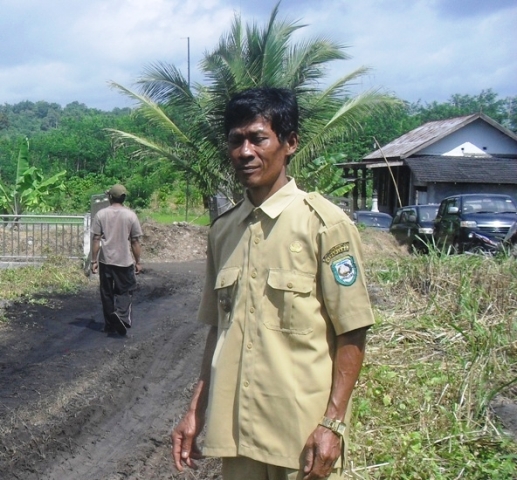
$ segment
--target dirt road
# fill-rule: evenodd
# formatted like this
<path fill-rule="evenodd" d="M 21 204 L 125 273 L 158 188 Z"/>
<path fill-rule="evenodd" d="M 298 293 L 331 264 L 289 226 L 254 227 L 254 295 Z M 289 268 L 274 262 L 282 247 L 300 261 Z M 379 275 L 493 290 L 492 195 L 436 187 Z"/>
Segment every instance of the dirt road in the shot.
<path fill-rule="evenodd" d="M 78 294 L 66 296 L 45 296 L 30 303 L 13 305 L 6 312 L 10 322 L 1 326 L 0 345 L 0 479 L 44 480 L 161 479 L 182 478 L 219 479 L 219 463 L 208 459 L 197 473 L 177 474 L 171 466 L 169 434 L 171 427 L 184 410 L 198 372 L 205 331 L 194 319 L 202 285 L 204 262 L 200 260 L 194 262 L 146 264 L 146 272 L 139 277 L 139 286 L 134 298 L 134 325 L 126 337 L 101 333 L 103 322 L 98 293 L 98 280 L 93 276 L 89 286 Z"/>

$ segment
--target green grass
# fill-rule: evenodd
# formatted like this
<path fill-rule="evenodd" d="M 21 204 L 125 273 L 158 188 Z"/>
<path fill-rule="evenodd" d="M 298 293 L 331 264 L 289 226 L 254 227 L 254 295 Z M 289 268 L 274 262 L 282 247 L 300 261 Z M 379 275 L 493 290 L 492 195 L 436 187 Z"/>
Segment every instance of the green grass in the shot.
<path fill-rule="evenodd" d="M 82 268 L 82 261 L 75 260 L 59 257 L 53 257 L 48 259 L 45 263 L 39 265 L 0 269 L 0 298 L 4 300 L 14 300 L 31 299 L 32 295 L 50 292 L 69 293 L 75 292 L 82 285 L 87 284 L 87 278 Z"/>
<path fill-rule="evenodd" d="M 171 224 L 175 222 L 185 222 L 186 221 L 185 211 L 165 212 L 156 212 L 144 211 L 139 214 L 140 219 L 150 219 L 161 224 Z M 205 226 L 210 224 L 209 215 L 207 211 L 189 211 L 188 219 L 188 223 Z"/>
<path fill-rule="evenodd" d="M 494 259 L 468 255 L 446 256 L 432 251 L 430 255 L 402 255 L 396 259 L 381 256 L 369 261 L 370 282 L 379 288 L 385 301 L 375 309 L 377 324 L 371 329 L 365 364 L 355 396 L 354 421 L 352 436 L 351 466 L 356 470 L 352 478 L 385 479 L 517 479 L 517 446 L 502 433 L 501 427 L 489 408 L 490 401 L 499 393 L 516 400 L 517 370 L 517 265 L 515 259 L 504 258 Z"/>

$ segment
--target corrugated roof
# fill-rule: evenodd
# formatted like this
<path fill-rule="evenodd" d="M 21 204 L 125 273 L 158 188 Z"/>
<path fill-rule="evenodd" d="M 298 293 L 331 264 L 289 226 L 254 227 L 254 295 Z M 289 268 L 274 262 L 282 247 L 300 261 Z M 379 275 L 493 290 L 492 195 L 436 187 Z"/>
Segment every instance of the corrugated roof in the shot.
<path fill-rule="evenodd" d="M 406 159 L 405 162 L 409 167 L 419 182 L 453 183 L 474 183 L 507 184 L 517 185 L 517 159 L 494 157 L 458 157 L 436 156 L 425 156 Z"/>
<path fill-rule="evenodd" d="M 517 136 L 500 125 L 489 117 L 481 113 L 443 120 L 429 122 L 401 136 L 379 149 L 378 149 L 364 157 L 363 160 L 374 160 L 383 158 L 383 153 L 386 158 L 398 158 L 403 159 L 410 156 L 478 119 L 482 119 L 489 124 L 517 141 Z"/>

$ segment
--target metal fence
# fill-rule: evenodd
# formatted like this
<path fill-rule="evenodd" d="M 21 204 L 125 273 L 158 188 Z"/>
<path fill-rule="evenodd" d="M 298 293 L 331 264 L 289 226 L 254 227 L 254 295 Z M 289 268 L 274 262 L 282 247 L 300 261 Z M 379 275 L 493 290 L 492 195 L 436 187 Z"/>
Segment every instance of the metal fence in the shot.
<path fill-rule="evenodd" d="M 50 256 L 63 256 L 71 258 L 85 258 L 90 252 L 90 234 L 91 214 L 83 215 L 1 215 L 0 220 L 0 261 L 22 262 L 43 260 Z"/>

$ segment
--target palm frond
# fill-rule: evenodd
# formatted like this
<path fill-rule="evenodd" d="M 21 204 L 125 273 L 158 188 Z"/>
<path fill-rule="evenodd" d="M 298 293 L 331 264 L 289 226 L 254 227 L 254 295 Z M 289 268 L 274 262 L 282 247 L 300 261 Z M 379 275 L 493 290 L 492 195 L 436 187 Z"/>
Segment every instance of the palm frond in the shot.
<path fill-rule="evenodd" d="M 151 99 L 158 104 L 177 104 L 190 105 L 192 101 L 195 97 L 192 93 L 187 81 L 176 66 L 161 62 L 148 65 L 144 70 L 144 72 L 137 82 L 143 95 Z"/>
<path fill-rule="evenodd" d="M 138 101 L 138 106 L 135 110 L 149 121 L 158 127 L 173 134 L 177 140 L 183 143 L 191 144 L 191 140 L 167 115 L 160 106 L 155 103 L 149 98 L 132 91 L 125 87 L 114 82 L 111 82 L 111 86 L 118 89 L 131 98 Z"/>
<path fill-rule="evenodd" d="M 354 134 L 360 131 L 362 127 L 362 122 L 367 116 L 383 110 L 400 102 L 396 98 L 381 93 L 374 89 L 362 93 L 354 97 L 346 99 L 330 118 L 322 125 L 322 116 L 315 116 L 304 125 L 303 144 L 293 157 L 290 166 L 291 171 L 296 174 L 302 166 L 321 153 L 331 141 L 340 138 L 349 138 Z M 315 125 L 311 125 L 314 121 Z"/>

